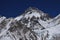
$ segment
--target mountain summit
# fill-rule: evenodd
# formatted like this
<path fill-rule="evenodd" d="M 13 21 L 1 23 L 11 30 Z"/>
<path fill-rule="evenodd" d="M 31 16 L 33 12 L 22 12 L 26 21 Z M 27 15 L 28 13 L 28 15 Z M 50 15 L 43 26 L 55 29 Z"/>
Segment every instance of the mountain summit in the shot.
<path fill-rule="evenodd" d="M 23 14 L 18 16 L 15 18 L 8 18 L 7 20 L 7 18 L 3 16 L 4 17 L 0 17 L 0 40 L 59 40 L 60 38 L 60 30 L 59 32 L 60 28 L 60 13 L 57 17 L 53 18 L 50 18 L 49 15 L 43 12 L 37 8 L 31 7 L 29 7 Z"/>
<path fill-rule="evenodd" d="M 27 19 L 30 18 L 30 20 L 33 16 L 34 17 L 38 19 L 41 19 L 39 18 L 46 20 L 46 19 L 50 19 L 49 15 L 43 12 L 37 8 L 33 7 L 29 7 L 23 14 L 15 18 L 16 20 L 20 20 L 21 17 L 23 17 Z"/>

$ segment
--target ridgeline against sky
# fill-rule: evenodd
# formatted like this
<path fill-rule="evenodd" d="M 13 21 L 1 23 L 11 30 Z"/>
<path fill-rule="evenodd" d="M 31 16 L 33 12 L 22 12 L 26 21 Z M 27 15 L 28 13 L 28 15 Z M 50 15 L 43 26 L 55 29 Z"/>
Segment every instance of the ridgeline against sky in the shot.
<path fill-rule="evenodd" d="M 41 10 L 46 13 L 47 13 L 51 16 L 54 17 L 60 13 L 60 0 L 0 0 L 0 15 L 8 17 L 15 17 L 23 13 L 27 8 L 31 7 L 35 7 Z"/>

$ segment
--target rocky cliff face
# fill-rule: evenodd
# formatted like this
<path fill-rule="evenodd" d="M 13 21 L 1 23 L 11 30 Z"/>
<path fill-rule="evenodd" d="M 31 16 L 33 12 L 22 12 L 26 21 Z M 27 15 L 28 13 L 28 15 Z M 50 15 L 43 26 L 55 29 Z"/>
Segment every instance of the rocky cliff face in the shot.
<path fill-rule="evenodd" d="M 22 15 L 18 16 L 15 18 L 8 18 L 8 19 L 5 17 L 0 17 L 0 40 L 59 40 L 60 38 L 59 34 L 60 36 L 60 30 L 59 32 L 60 28 L 60 15 L 58 15 L 58 16 L 54 18 L 50 18 L 49 15 L 36 8 L 31 8 L 31 7 L 27 9 Z"/>

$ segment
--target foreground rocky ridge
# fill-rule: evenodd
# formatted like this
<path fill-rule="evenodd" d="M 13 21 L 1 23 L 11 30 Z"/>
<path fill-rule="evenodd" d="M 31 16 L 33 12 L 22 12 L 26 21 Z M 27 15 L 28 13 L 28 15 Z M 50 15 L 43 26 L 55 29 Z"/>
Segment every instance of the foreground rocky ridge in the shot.
<path fill-rule="evenodd" d="M 60 28 L 60 13 L 57 17 L 53 18 L 50 18 L 49 15 L 36 8 L 30 8 L 32 7 L 29 8 L 21 15 L 15 18 L 8 18 L 8 19 L 5 17 L 0 17 L 0 40 L 59 40 L 60 38 L 60 30 L 59 32 Z"/>

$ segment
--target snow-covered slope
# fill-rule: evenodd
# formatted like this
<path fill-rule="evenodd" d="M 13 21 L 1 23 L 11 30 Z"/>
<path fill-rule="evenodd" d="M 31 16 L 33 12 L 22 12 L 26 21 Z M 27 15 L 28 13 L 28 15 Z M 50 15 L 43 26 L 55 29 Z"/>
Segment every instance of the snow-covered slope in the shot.
<path fill-rule="evenodd" d="M 31 7 L 27 9 L 22 15 L 18 16 L 15 18 L 8 18 L 8 19 L 5 17 L 0 17 L 0 40 L 60 40 L 60 30 L 59 32 L 60 28 L 60 14 L 54 18 L 50 18 L 49 15 L 36 8 L 33 7 L 32 9 Z"/>

